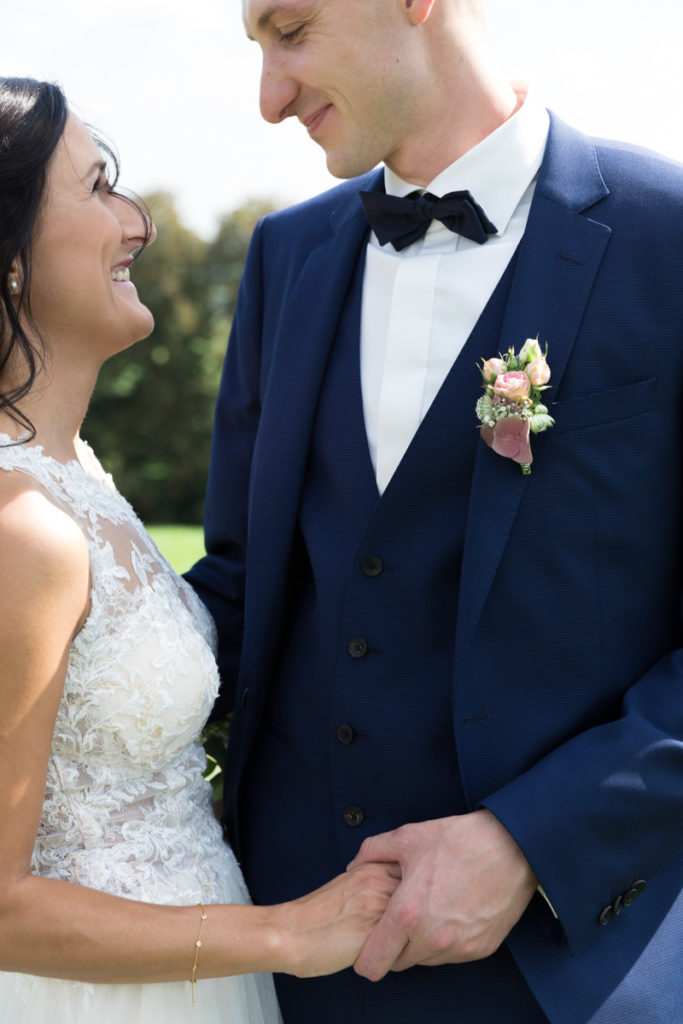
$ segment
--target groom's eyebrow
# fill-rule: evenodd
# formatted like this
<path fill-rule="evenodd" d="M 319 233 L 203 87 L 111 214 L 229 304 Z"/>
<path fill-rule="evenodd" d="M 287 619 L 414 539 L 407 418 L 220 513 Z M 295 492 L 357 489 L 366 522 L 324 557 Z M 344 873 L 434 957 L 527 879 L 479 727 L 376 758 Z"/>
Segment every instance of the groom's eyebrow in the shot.
<path fill-rule="evenodd" d="M 257 24 L 258 30 L 263 31 L 267 29 L 272 19 L 277 14 L 281 14 L 284 18 L 300 16 L 303 10 L 310 6 L 310 0 L 293 0 L 292 3 L 272 5 L 263 12 L 258 19 Z M 254 42 L 254 37 L 247 32 L 247 38 Z"/>

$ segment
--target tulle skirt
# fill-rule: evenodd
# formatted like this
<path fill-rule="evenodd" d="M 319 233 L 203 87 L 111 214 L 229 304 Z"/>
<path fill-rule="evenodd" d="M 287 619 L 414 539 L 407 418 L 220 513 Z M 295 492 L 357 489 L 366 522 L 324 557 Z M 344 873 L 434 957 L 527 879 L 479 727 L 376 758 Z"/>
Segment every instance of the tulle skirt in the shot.
<path fill-rule="evenodd" d="M 198 981 L 195 986 L 195 1003 L 193 1007 L 190 982 L 140 984 L 100 985 L 0 972 L 0 1024 L 279 1024 L 280 1018 L 271 975 L 248 975 Z"/>

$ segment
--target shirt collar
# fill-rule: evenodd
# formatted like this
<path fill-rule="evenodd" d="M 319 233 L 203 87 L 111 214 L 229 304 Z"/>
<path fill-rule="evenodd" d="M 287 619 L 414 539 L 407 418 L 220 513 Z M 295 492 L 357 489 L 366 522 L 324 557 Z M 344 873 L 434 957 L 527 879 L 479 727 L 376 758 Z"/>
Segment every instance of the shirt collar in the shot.
<path fill-rule="evenodd" d="M 517 111 L 492 133 L 439 174 L 424 190 L 440 196 L 452 191 L 467 189 L 497 228 L 498 236 L 504 233 L 522 197 L 537 174 L 543 159 L 549 128 L 549 114 L 531 92 L 526 97 L 522 94 L 523 102 Z M 384 171 L 385 189 L 388 194 L 404 196 L 416 189 L 415 185 L 405 181 L 385 166 Z"/>

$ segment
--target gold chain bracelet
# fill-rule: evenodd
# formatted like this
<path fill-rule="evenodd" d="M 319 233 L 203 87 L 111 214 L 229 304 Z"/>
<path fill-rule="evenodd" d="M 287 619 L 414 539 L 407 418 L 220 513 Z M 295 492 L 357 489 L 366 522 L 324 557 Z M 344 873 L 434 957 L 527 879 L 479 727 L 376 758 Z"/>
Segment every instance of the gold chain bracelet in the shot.
<path fill-rule="evenodd" d="M 195 945 L 194 960 L 192 969 L 191 980 L 192 1005 L 195 1006 L 195 989 L 199 952 L 202 945 L 202 933 L 207 916 L 204 904 L 198 904 L 202 911 L 199 932 Z"/>

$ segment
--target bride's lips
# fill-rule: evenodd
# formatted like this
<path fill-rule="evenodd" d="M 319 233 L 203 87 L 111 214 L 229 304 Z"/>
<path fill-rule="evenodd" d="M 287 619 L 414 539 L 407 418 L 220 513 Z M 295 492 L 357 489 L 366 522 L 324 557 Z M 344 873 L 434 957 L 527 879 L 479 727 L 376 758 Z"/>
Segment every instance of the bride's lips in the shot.
<path fill-rule="evenodd" d="M 313 135 L 322 122 L 328 112 L 331 108 L 332 104 L 327 104 L 316 111 L 309 117 L 304 120 L 304 125 L 309 133 L 309 135 Z"/>
<path fill-rule="evenodd" d="M 110 273 L 112 282 L 116 284 L 127 284 L 132 285 L 130 277 L 129 269 L 134 262 L 132 257 L 127 257 L 112 267 Z"/>

